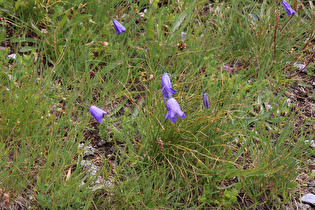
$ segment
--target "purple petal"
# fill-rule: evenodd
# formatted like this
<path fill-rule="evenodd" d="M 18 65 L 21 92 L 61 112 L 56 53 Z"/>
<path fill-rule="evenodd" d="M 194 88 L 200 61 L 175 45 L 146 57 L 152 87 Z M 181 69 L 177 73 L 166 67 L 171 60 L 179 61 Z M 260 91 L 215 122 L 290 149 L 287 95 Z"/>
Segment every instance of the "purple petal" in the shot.
<path fill-rule="evenodd" d="M 282 2 L 283 7 L 285 10 L 288 16 L 290 17 L 290 16 L 295 14 L 296 13 L 291 7 L 288 2 L 287 2 L 284 0 Z"/>
<path fill-rule="evenodd" d="M 165 122 L 169 117 L 169 112 L 167 112 L 165 118 Z"/>
<path fill-rule="evenodd" d="M 171 109 L 169 109 L 169 111 L 170 115 L 169 113 L 170 118 L 172 118 L 176 117 L 176 116 L 175 112 Z"/>
<path fill-rule="evenodd" d="M 175 99 L 173 98 L 169 98 L 167 102 L 167 113 L 165 118 L 165 122 L 169 117 L 170 119 L 174 124 L 177 120 L 177 116 L 181 118 L 185 118 L 186 117 L 184 113 L 181 110 L 179 105 Z"/>
<path fill-rule="evenodd" d="M 167 107 L 170 109 L 179 116 L 183 116 L 185 114 L 181 111 L 180 107 L 178 103 L 174 98 L 170 98 L 167 102 Z"/>
<path fill-rule="evenodd" d="M 100 123 L 101 121 L 102 123 L 102 118 L 103 118 L 105 114 L 108 114 L 105 111 L 93 105 L 92 104 L 89 108 L 89 110 L 92 115 L 96 120 L 96 121 Z"/>
<path fill-rule="evenodd" d="M 177 116 L 181 117 L 180 118 L 184 119 L 186 117 L 184 113 L 182 111 L 182 114 Z"/>
<path fill-rule="evenodd" d="M 125 28 L 121 23 L 114 19 L 112 19 L 114 26 L 116 30 L 117 35 L 118 35 L 125 32 L 127 30 Z"/>
<path fill-rule="evenodd" d="M 167 113 L 165 119 L 165 121 L 168 119 L 172 120 L 170 121 L 174 123 L 177 121 L 177 117 L 173 111 L 171 109 L 167 108 Z"/>
<path fill-rule="evenodd" d="M 176 123 L 177 119 L 176 115 L 175 117 L 171 118 L 170 119 L 172 123 Z"/>
<path fill-rule="evenodd" d="M 203 95 L 203 103 L 206 109 L 207 108 L 208 110 L 209 106 L 209 102 L 207 93 L 204 92 Z"/>
<path fill-rule="evenodd" d="M 172 88 L 172 86 L 169 75 L 166 73 L 161 76 L 161 85 L 164 101 L 165 102 L 169 97 L 169 92 L 172 95 L 176 93 L 176 90 Z"/>

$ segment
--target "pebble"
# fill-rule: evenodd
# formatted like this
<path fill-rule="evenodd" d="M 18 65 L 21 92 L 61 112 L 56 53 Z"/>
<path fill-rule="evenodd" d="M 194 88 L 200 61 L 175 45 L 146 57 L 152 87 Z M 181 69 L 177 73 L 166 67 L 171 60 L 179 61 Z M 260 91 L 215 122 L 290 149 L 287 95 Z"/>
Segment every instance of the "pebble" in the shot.
<path fill-rule="evenodd" d="M 102 140 L 100 140 L 97 145 L 100 146 L 104 146 L 102 145 L 106 144 L 106 141 Z"/>
<path fill-rule="evenodd" d="M 84 143 L 79 143 L 78 147 L 80 148 L 78 149 L 82 149 L 83 148 L 83 153 L 84 156 L 92 155 L 94 154 L 96 149 L 95 149 L 91 146 L 88 145 L 84 147 L 84 149 L 83 146 L 84 146 Z"/>
<path fill-rule="evenodd" d="M 301 197 L 301 201 L 304 203 L 315 205 L 315 195 L 311 193 L 309 193 Z"/>
<path fill-rule="evenodd" d="M 258 21 L 260 21 L 260 19 L 257 15 L 250 13 L 247 15 L 252 19 L 252 23 L 254 23 Z"/>
<path fill-rule="evenodd" d="M 302 72 L 306 72 L 307 71 L 307 68 L 305 68 L 305 65 L 302 64 L 299 64 L 299 63 L 294 63 L 293 65 L 294 65 L 294 67 L 298 68 L 298 70 L 300 70 L 301 71 L 302 70 Z M 304 69 L 305 68 L 305 69 Z M 303 69 L 303 70 L 302 69 Z"/>
<path fill-rule="evenodd" d="M 102 177 L 100 176 L 95 177 L 97 173 L 100 169 L 100 168 L 90 161 L 82 160 L 81 162 L 81 166 L 83 166 L 83 171 L 87 171 L 88 173 L 89 179 L 91 179 L 93 180 L 92 184 L 95 187 L 101 184 L 102 180 Z M 81 187 L 85 185 L 85 182 L 82 182 L 80 185 Z"/>
<path fill-rule="evenodd" d="M 305 143 L 309 143 L 309 144 L 311 148 L 315 148 L 315 141 L 313 140 L 305 140 Z"/>
<path fill-rule="evenodd" d="M 8 58 L 12 59 L 16 59 L 16 54 L 11 54 L 7 56 Z"/>

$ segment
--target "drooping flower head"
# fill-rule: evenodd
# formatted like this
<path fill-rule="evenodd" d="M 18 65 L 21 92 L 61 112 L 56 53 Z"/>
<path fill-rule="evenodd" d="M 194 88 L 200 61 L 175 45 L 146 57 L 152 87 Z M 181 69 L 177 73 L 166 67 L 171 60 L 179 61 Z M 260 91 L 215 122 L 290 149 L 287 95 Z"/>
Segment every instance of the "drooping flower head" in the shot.
<path fill-rule="evenodd" d="M 178 103 L 174 98 L 170 97 L 167 102 L 167 106 L 166 104 L 167 109 L 167 113 L 165 118 L 165 122 L 168 118 L 169 119 L 174 123 L 177 121 L 177 117 L 184 118 L 185 118 L 185 114 L 182 111 Z"/>
<path fill-rule="evenodd" d="M 92 115 L 96 120 L 96 121 L 100 123 L 101 121 L 102 123 L 102 118 L 103 118 L 105 114 L 108 114 L 105 111 L 93 105 L 92 104 L 89 108 L 89 110 Z"/>
<path fill-rule="evenodd" d="M 209 106 L 209 102 L 207 93 L 204 91 L 203 92 L 203 103 L 206 109 L 207 108 L 208 110 Z"/>
<path fill-rule="evenodd" d="M 117 35 L 118 35 L 125 32 L 126 30 L 124 26 L 119 22 L 116 20 L 112 18 L 113 23 L 116 30 Z"/>
<path fill-rule="evenodd" d="M 287 2 L 284 0 L 282 1 L 282 5 L 286 12 L 289 17 L 292 15 L 294 15 L 296 13 L 291 7 L 288 2 Z"/>
<path fill-rule="evenodd" d="M 171 96 L 176 93 L 176 90 L 172 88 L 172 86 L 169 75 L 168 75 L 163 67 L 162 66 L 163 70 L 163 75 L 161 77 L 161 85 L 163 97 L 164 98 L 164 102 L 169 98 L 169 94 Z"/>

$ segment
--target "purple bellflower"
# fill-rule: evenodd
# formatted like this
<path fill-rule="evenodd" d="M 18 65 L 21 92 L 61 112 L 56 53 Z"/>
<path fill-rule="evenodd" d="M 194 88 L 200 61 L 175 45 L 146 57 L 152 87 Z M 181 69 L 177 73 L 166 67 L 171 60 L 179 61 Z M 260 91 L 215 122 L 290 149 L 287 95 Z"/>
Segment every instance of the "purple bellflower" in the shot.
<path fill-rule="evenodd" d="M 161 84 L 162 92 L 164 100 L 164 102 L 170 97 L 177 92 L 176 91 L 176 90 L 172 88 L 172 86 L 169 75 L 168 75 L 163 67 L 162 66 L 163 70 L 163 75 L 161 77 Z"/>
<path fill-rule="evenodd" d="M 292 15 L 294 15 L 296 13 L 291 7 L 288 2 L 287 2 L 284 0 L 282 1 L 282 5 L 286 12 L 289 17 Z"/>
<path fill-rule="evenodd" d="M 206 109 L 207 108 L 208 110 L 209 106 L 209 102 L 207 93 L 204 91 L 203 92 L 203 103 Z"/>
<path fill-rule="evenodd" d="M 96 120 L 96 121 L 100 123 L 102 122 L 102 118 L 103 118 L 105 114 L 108 114 L 105 111 L 93 105 L 92 104 L 89 108 L 89 110 L 92 115 Z"/>
<path fill-rule="evenodd" d="M 126 30 L 124 26 L 119 22 L 116 20 L 112 18 L 113 23 L 116 30 L 117 35 L 118 35 L 125 32 Z"/>
<path fill-rule="evenodd" d="M 177 121 L 177 117 L 184 118 L 186 117 L 184 113 L 182 111 L 178 103 L 174 98 L 170 97 L 167 102 L 167 113 L 165 118 L 165 122 L 168 119 L 170 119 L 172 123 L 175 123 Z"/>

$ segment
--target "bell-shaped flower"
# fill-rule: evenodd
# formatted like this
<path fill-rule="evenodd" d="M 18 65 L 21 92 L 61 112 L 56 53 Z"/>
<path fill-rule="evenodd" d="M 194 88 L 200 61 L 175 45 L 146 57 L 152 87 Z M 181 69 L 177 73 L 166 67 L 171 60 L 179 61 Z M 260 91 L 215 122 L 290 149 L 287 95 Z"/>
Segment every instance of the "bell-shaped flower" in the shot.
<path fill-rule="evenodd" d="M 105 114 L 108 114 L 105 111 L 93 105 L 92 104 L 89 108 L 89 110 L 92 115 L 96 120 L 96 121 L 100 123 L 102 122 L 102 118 L 103 118 Z"/>
<path fill-rule="evenodd" d="M 164 100 L 164 102 L 169 98 L 169 94 L 171 96 L 176 93 L 176 90 L 172 88 L 172 86 L 169 75 L 165 72 L 164 68 L 163 71 L 163 75 L 161 77 L 161 84 L 162 92 Z"/>
<path fill-rule="evenodd" d="M 206 109 L 207 108 L 208 110 L 209 106 L 209 102 L 207 93 L 204 91 L 203 92 L 203 103 Z"/>
<path fill-rule="evenodd" d="M 112 18 L 113 23 L 116 30 L 117 35 L 118 35 L 125 32 L 126 30 L 124 26 L 119 22 L 116 20 Z"/>
<path fill-rule="evenodd" d="M 167 102 L 167 106 L 166 104 L 167 109 L 167 113 L 165 118 L 165 122 L 168 118 L 169 119 L 174 123 L 177 121 L 177 117 L 184 118 L 186 117 L 184 113 L 181 109 L 178 103 L 174 98 L 170 97 Z"/>
<path fill-rule="evenodd" d="M 288 2 L 287 2 L 284 0 L 282 1 L 282 5 L 286 12 L 289 17 L 292 15 L 294 15 L 296 13 L 291 7 Z"/>

